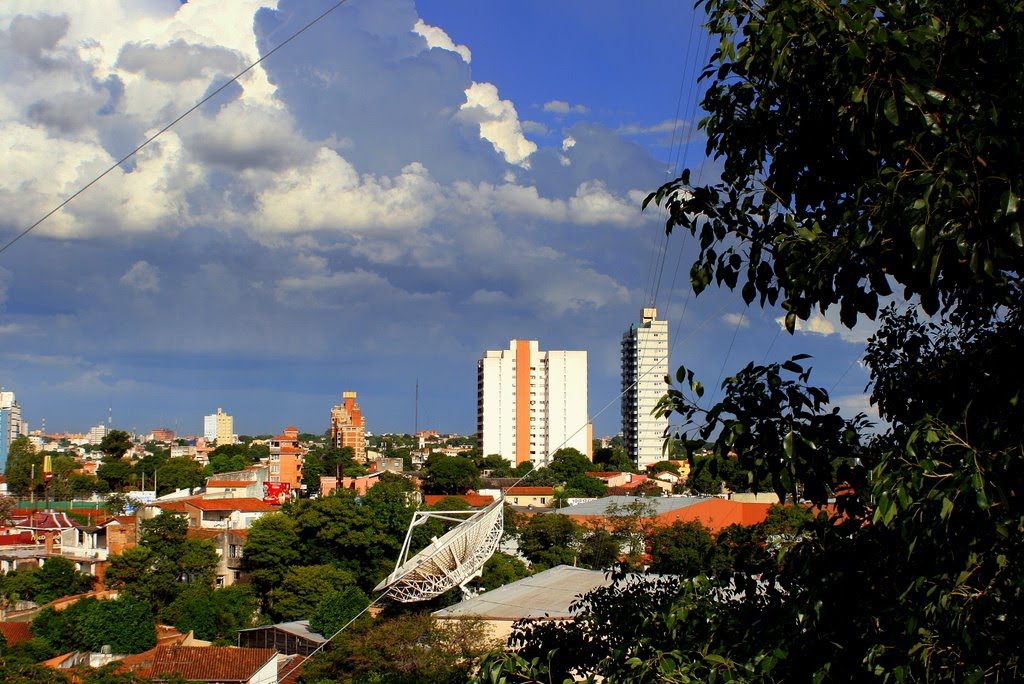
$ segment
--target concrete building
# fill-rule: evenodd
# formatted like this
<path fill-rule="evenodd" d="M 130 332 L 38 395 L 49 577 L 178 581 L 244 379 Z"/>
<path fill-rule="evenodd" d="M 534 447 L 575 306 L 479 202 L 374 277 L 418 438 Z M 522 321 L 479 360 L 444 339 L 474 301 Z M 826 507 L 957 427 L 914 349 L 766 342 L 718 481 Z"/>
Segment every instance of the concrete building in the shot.
<path fill-rule="evenodd" d="M 280 483 L 287 486 L 278 488 L 287 494 L 301 490 L 303 484 L 302 471 L 306 449 L 301 446 L 298 439 L 299 431 L 296 426 L 287 426 L 281 434 L 271 438 L 269 445 L 269 462 L 270 472 L 269 483 Z"/>
<path fill-rule="evenodd" d="M 26 433 L 22 423 L 20 407 L 15 398 L 14 392 L 6 391 L 0 391 L 0 473 L 5 472 L 11 442 Z"/>
<path fill-rule="evenodd" d="M 93 445 L 99 445 L 102 441 L 108 431 L 106 425 L 102 424 L 91 427 L 88 434 L 88 444 Z"/>
<path fill-rule="evenodd" d="M 355 459 L 360 462 L 365 462 L 366 458 L 365 429 L 365 419 L 356 400 L 357 393 L 353 391 L 348 391 L 342 393 L 343 403 L 333 407 L 331 412 L 330 433 L 332 446 L 339 448 L 352 447 Z"/>
<path fill-rule="evenodd" d="M 663 459 L 662 450 L 665 429 L 668 424 L 666 417 L 654 417 L 653 412 L 659 400 L 666 392 L 667 388 L 664 379 L 668 372 L 668 358 L 669 354 L 667 321 L 658 320 L 656 308 L 643 308 L 639 324 L 632 324 L 622 337 L 621 354 L 622 395 L 621 404 L 623 445 L 629 457 L 641 469 Z"/>
<path fill-rule="evenodd" d="M 531 460 L 538 466 L 546 465 L 552 453 L 561 447 L 574 448 L 591 458 L 591 428 L 588 419 L 587 351 L 540 351 L 538 342 L 533 340 L 512 340 L 507 350 L 487 351 L 478 363 L 478 440 L 484 455 L 498 454 L 515 465 Z"/>
<path fill-rule="evenodd" d="M 230 444 L 234 443 L 233 417 L 223 412 L 221 408 L 218 408 L 215 414 L 204 416 L 204 439 L 208 442 L 214 442 L 218 445 Z"/>
<path fill-rule="evenodd" d="M 150 437 L 152 441 L 165 442 L 171 442 L 175 440 L 175 431 L 168 428 L 157 428 L 152 430 Z"/>

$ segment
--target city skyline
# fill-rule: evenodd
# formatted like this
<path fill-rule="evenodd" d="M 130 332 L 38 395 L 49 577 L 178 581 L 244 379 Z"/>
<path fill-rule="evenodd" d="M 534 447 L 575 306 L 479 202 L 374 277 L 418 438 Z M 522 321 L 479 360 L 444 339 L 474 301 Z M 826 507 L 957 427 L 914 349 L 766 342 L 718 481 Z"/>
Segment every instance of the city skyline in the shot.
<path fill-rule="evenodd" d="M 235 433 L 275 432 L 282 424 L 322 433 L 341 391 L 356 390 L 373 432 L 413 432 L 419 382 L 419 426 L 466 434 L 475 431 L 475 362 L 483 351 L 512 338 L 539 340 L 545 348 L 588 351 L 589 404 L 596 437 L 619 432 L 620 335 L 641 307 L 655 305 L 670 325 L 671 363 L 695 369 L 709 389 L 750 360 L 779 359 L 804 351 L 814 354 L 815 381 L 830 390 L 850 412 L 864 407 L 865 374 L 856 362 L 866 331 L 844 332 L 833 315 L 815 317 L 795 338 L 779 333 L 778 310 L 744 309 L 733 296 L 712 291 L 693 299 L 683 285 L 693 245 L 675 235 L 661 254 L 663 219 L 656 209 L 640 212 L 641 199 L 685 165 L 707 176 L 717 168 L 704 159 L 693 82 L 710 48 L 679 29 L 695 25 L 690 8 L 673 3 L 490 3 L 351 0 L 0 255 L 0 384 L 16 392 L 29 426 L 80 432 L 114 414 L 115 427 L 143 432 L 158 427 L 199 435 L 203 416 L 222 405 L 235 417 Z M 0 241 L 6 243 L 118 158 L 329 6 L 320 2 L 151 2 L 95 9 L 55 2 L 11 1 L 0 10 L 4 89 L 0 128 L 12 143 L 0 186 L 8 210 L 0 220 Z"/>

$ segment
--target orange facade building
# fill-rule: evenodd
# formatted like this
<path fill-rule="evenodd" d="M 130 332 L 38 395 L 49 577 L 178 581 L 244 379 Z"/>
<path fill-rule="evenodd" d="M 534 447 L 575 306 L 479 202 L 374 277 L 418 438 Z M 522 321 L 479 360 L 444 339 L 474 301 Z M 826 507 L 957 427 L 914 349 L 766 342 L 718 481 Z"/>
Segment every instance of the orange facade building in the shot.
<path fill-rule="evenodd" d="M 282 434 L 276 436 L 270 440 L 270 466 L 269 483 L 287 483 L 291 492 L 300 490 L 303 482 L 302 471 L 306 450 L 300 446 L 298 437 L 299 431 L 297 427 L 289 426 L 284 429 Z"/>
<path fill-rule="evenodd" d="M 343 403 L 332 408 L 330 433 L 332 446 L 339 448 L 352 447 L 355 459 L 360 462 L 366 462 L 365 429 L 365 420 L 356 399 L 356 392 L 343 392 Z"/>

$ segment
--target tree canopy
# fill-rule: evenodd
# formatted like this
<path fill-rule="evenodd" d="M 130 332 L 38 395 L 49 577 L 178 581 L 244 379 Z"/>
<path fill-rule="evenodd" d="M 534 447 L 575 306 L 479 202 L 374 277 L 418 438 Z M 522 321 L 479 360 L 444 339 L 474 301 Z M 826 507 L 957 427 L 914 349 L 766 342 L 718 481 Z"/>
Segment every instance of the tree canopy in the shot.
<path fill-rule="evenodd" d="M 756 584 L 750 569 L 725 577 L 693 577 L 661 592 L 624 585 L 588 599 L 595 621 L 574 626 L 574 641 L 552 639 L 556 653 L 529 636 L 524 649 L 484 675 L 514 671 L 545 680 L 565 672 L 593 673 L 618 681 L 998 681 L 1018 678 L 1024 619 L 1024 549 L 1017 534 L 1024 515 L 1024 367 L 1018 362 L 1024 342 L 1024 235 L 1018 201 L 1024 184 L 1024 73 L 1017 67 L 1024 50 L 1024 1 L 1010 0 L 952 3 L 941 0 L 838 1 L 784 0 L 703 0 L 716 50 L 702 75 L 708 153 L 722 165 L 719 179 L 695 178 L 688 170 L 647 198 L 667 210 L 666 231 L 694 237 L 697 253 L 689 274 L 696 293 L 714 285 L 737 291 L 745 303 L 780 309 L 790 333 L 814 313 L 836 309 L 847 327 L 865 318 L 879 322 L 864 359 L 870 376 L 870 398 L 887 424 L 872 433 L 864 417 L 842 417 L 824 388 L 812 386 L 806 357 L 746 366 L 722 382 L 721 401 L 703 406 L 703 386 L 692 369 L 682 368 L 660 409 L 679 429 L 676 436 L 691 455 L 706 447 L 719 465 L 732 457 L 752 487 L 769 486 L 781 495 L 836 506 L 793 539 L 782 563 L 765 569 Z M 750 540 L 730 530 L 736 549 L 771 547 L 779 535 Z M 649 611 L 612 635 L 597 626 L 623 624 L 639 604 Z"/>

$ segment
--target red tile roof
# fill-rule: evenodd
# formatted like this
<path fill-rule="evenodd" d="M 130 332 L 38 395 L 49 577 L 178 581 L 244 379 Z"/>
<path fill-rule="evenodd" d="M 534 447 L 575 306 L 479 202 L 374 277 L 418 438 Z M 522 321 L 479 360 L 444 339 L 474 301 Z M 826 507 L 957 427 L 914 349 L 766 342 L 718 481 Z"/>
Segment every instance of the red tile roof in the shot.
<path fill-rule="evenodd" d="M 295 655 L 286 656 L 279 661 L 278 674 L 278 684 L 297 684 L 302 673 L 302 664 L 307 660 L 307 656 Z"/>
<path fill-rule="evenodd" d="M 507 490 L 506 494 L 516 496 L 548 496 L 553 495 L 554 491 L 553 487 L 549 486 L 522 486 L 518 487 L 512 487 Z"/>
<path fill-rule="evenodd" d="M 152 504 L 160 508 L 161 510 L 176 513 L 186 513 L 188 512 L 184 501 L 155 502 Z"/>
<path fill-rule="evenodd" d="M 207 481 L 206 487 L 247 487 L 255 484 L 256 480 L 211 480 L 213 479 Z"/>
<path fill-rule="evenodd" d="M 69 529 L 75 526 L 74 522 L 63 512 L 36 512 L 25 518 L 15 516 L 15 522 L 17 527 L 38 530 L 58 530 Z"/>
<path fill-rule="evenodd" d="M 11 622 L 0 622 L 0 631 L 5 639 L 8 646 L 10 646 L 31 640 L 33 637 L 31 633 L 29 623 Z"/>
<path fill-rule="evenodd" d="M 227 511 L 258 512 L 279 510 L 279 506 L 269 504 L 259 499 L 251 497 L 238 497 L 234 498 L 212 499 L 191 499 L 187 501 L 187 505 L 192 506 L 204 511 Z"/>
<path fill-rule="evenodd" d="M 442 500 L 446 498 L 453 498 L 461 500 L 473 507 L 482 507 L 491 504 L 494 500 L 493 496 L 488 495 L 470 494 L 464 495 L 424 495 L 424 503 L 429 506 L 435 505 Z"/>
<path fill-rule="evenodd" d="M 224 647 L 199 647 L 177 646 L 172 647 L 158 646 L 153 652 L 149 676 L 162 679 L 175 675 L 190 681 L 209 682 L 245 682 L 269 662 L 276 659 L 275 649 Z"/>

